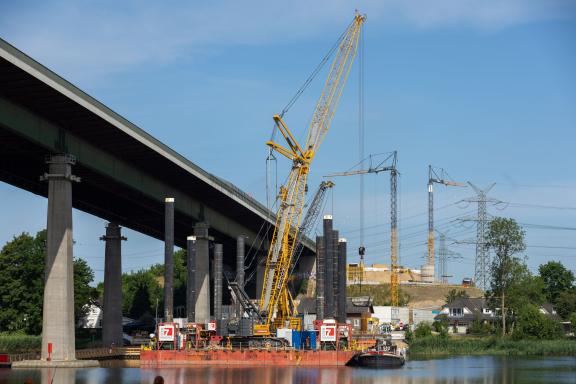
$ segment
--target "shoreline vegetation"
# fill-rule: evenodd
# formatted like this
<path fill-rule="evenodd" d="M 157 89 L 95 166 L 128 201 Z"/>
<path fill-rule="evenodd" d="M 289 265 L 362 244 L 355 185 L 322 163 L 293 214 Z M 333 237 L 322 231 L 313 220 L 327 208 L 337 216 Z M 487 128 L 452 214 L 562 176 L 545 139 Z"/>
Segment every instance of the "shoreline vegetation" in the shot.
<path fill-rule="evenodd" d="M 409 343 L 409 355 L 414 358 L 483 355 L 506 356 L 576 356 L 576 340 L 572 339 L 538 340 L 513 340 L 510 338 L 502 338 L 494 336 L 484 337 L 471 337 L 459 338 L 436 336 L 429 336 L 422 338 L 417 338 Z"/>
<path fill-rule="evenodd" d="M 427 336 L 428 337 L 417 338 L 409 343 L 409 353 L 412 358 L 489 355 L 500 356 L 576 356 L 576 339 L 536 340 L 515 340 L 493 336 L 479 337 L 445 337 L 437 335 Z M 41 344 L 41 336 L 17 335 L 0 335 L 0 351 L 6 353 L 15 353 L 36 352 L 40 350 Z"/>

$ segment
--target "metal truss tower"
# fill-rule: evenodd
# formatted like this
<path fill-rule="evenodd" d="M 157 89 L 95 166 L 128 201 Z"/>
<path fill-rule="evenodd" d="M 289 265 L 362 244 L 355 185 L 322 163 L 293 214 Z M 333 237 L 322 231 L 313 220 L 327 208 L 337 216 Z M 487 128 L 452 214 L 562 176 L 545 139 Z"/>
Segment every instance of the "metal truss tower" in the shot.
<path fill-rule="evenodd" d="M 476 219 L 469 219 L 469 221 L 475 220 L 476 222 L 477 229 L 475 245 L 476 243 L 476 251 L 474 277 L 474 281 L 476 286 L 484 290 L 488 287 L 489 279 L 490 258 L 489 251 L 486 247 L 486 235 L 488 227 L 489 219 L 487 211 L 487 203 L 499 203 L 499 201 L 487 196 L 488 192 L 494 187 L 495 183 L 493 183 L 483 190 L 469 182 L 468 183 L 476 193 L 476 196 L 464 200 L 464 201 L 477 203 L 478 207 Z"/>
<path fill-rule="evenodd" d="M 441 232 L 437 231 L 439 234 L 439 246 L 438 253 L 439 257 L 438 264 L 438 281 L 442 284 L 448 284 L 448 278 L 452 276 L 448 274 L 448 259 L 462 259 L 461 253 L 454 252 L 447 248 L 446 241 L 446 232 Z"/>

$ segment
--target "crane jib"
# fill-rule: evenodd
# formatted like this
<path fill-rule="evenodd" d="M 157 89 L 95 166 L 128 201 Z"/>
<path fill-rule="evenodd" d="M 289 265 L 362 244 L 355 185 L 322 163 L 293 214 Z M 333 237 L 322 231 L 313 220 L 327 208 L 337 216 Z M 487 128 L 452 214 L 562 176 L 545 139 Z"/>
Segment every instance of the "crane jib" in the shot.
<path fill-rule="evenodd" d="M 335 53 L 327 78 L 310 123 L 305 146 L 306 152 L 302 152 L 301 147 L 279 115 L 274 116 L 275 123 L 287 143 L 288 149 L 273 142 L 269 142 L 270 147 L 292 160 L 293 164 L 286 184 L 281 188 L 280 201 L 273 233 L 265 266 L 263 286 L 259 306 L 265 320 L 265 325 L 270 327 L 275 318 L 287 321 L 293 314 L 292 299 L 287 287 L 287 281 L 298 238 L 301 218 L 305 201 L 306 183 L 309 171 L 309 166 L 329 129 L 357 51 L 361 27 L 365 20 L 365 16 L 356 14 L 352 24 L 346 29 Z"/>

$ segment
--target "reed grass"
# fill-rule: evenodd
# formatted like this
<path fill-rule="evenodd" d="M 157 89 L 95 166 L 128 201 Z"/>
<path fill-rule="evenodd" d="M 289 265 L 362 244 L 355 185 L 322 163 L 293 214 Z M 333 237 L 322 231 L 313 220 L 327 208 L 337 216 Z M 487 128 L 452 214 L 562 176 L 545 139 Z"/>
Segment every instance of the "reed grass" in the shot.
<path fill-rule="evenodd" d="M 18 334 L 14 335 L 0 335 L 0 353 L 18 353 L 39 351 L 41 348 L 41 336 L 23 335 Z"/>
<path fill-rule="evenodd" d="M 521 356 L 547 356 L 551 355 L 558 356 L 576 356 L 576 340 L 570 339 L 546 340 L 512 340 L 507 338 L 489 337 L 477 338 L 473 337 L 459 338 L 431 336 L 414 340 L 409 347 L 410 354 L 414 356 L 436 356 L 459 355 L 498 355 Z"/>

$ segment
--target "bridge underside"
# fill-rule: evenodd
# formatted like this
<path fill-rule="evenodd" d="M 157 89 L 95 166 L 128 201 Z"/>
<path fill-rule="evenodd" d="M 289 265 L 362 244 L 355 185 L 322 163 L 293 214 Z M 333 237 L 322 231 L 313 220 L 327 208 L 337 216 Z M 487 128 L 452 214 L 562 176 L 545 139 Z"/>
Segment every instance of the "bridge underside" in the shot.
<path fill-rule="evenodd" d="M 224 244 L 224 259 L 229 268 L 235 264 L 236 236 L 248 235 L 247 245 L 259 244 L 261 253 L 267 249 L 269 236 L 262 228 L 268 228 L 273 221 L 272 214 L 256 201 L 229 183 L 201 169 L 139 128 L 5 42 L 0 39 L 0 180 L 38 195 L 47 196 L 48 190 L 47 184 L 38 178 L 47 171 L 46 156 L 62 153 L 74 155 L 77 160 L 72 172 L 83 180 L 73 186 L 72 203 L 75 208 L 161 240 L 164 238 L 164 198 L 175 197 L 175 245 L 186 248 L 186 237 L 192 234 L 195 223 L 201 221 L 210 223 L 210 234 L 216 242 Z M 308 270 L 315 248 L 312 240 L 306 239 L 302 265 Z"/>

